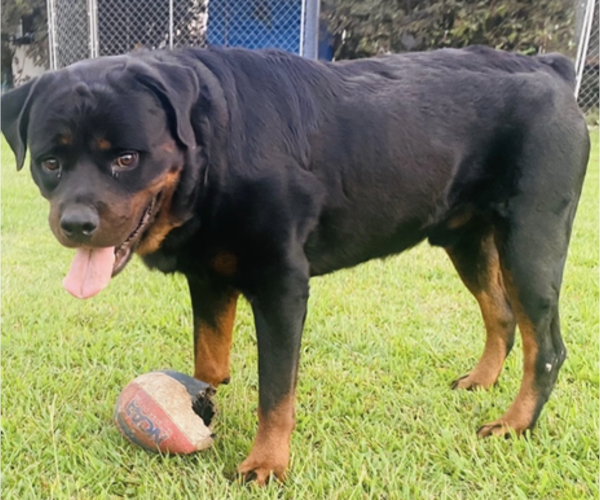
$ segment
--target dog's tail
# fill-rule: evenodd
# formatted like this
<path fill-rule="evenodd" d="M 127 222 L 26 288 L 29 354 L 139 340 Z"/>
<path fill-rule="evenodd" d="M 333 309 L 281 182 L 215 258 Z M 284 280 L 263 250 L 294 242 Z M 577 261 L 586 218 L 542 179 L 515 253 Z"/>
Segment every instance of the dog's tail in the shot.
<path fill-rule="evenodd" d="M 576 81 L 576 74 L 574 65 L 571 60 L 562 54 L 554 53 L 553 53 L 536 56 L 536 59 L 543 64 L 549 67 L 568 84 L 573 89 L 575 89 Z"/>

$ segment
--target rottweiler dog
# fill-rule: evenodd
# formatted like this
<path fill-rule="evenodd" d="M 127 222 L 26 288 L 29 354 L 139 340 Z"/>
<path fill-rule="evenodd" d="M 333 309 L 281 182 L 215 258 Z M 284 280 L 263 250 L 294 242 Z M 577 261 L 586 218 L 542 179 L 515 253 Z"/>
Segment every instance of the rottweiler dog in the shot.
<path fill-rule="evenodd" d="M 278 51 L 255 52 L 239 49 L 192 49 L 135 53 L 80 62 L 62 70 L 45 74 L 2 96 L 2 129 L 21 169 L 29 148 L 32 175 L 43 196 L 50 201 L 49 225 L 60 243 L 75 250 L 75 258 L 63 284 L 74 297 L 89 298 L 104 288 L 136 252 L 148 266 L 166 273 L 182 273 L 189 283 L 194 317 L 195 377 L 217 386 L 230 380 L 229 358 L 236 306 L 240 293 L 249 300 L 254 316 L 258 346 L 259 395 L 258 430 L 250 455 L 239 467 L 239 473 L 262 484 L 272 475 L 282 478 L 288 465 L 301 337 L 306 314 L 310 278 L 401 252 L 426 239 L 446 250 L 460 276 L 479 304 L 487 332 L 484 352 L 475 369 L 452 384 L 459 389 L 489 388 L 496 382 L 513 343 L 516 324 L 523 339 L 524 373 L 520 390 L 506 414 L 478 429 L 479 436 L 519 434 L 533 427 L 552 390 L 567 353 L 560 334 L 559 295 L 571 231 L 588 160 L 590 138 L 573 94 L 575 76 L 572 64 L 561 55 L 526 57 L 479 47 L 406 54 L 337 63 L 314 62 Z"/>

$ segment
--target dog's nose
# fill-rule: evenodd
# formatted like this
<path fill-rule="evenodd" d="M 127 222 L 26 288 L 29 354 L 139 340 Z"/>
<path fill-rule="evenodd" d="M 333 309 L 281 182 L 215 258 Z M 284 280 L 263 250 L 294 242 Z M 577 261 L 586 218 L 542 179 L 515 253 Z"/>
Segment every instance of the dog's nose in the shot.
<path fill-rule="evenodd" d="M 84 205 L 73 205 L 66 208 L 63 212 L 60 221 L 61 228 L 66 236 L 70 239 L 76 241 L 84 241 L 90 238 L 99 226 L 99 216 L 96 210 L 91 207 Z"/>

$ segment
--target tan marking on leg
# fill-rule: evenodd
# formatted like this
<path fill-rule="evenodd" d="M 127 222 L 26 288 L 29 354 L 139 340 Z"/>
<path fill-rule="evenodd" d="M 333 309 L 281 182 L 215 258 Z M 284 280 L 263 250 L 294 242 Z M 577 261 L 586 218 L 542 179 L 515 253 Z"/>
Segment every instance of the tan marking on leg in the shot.
<path fill-rule="evenodd" d="M 517 396 L 505 414 L 495 421 L 481 427 L 477 432 L 480 437 L 495 435 L 505 436 L 512 430 L 518 435 L 531 428 L 539 398 L 535 383 L 535 370 L 538 351 L 535 328 L 524 312 L 520 302 L 517 290 L 512 283 L 508 270 L 502 269 L 512 307 L 515 312 L 521 335 L 524 356 L 523 365 L 523 376 L 519 392 Z"/>
<path fill-rule="evenodd" d="M 238 468 L 238 472 L 243 475 L 246 480 L 253 480 L 260 486 L 265 485 L 273 474 L 279 480 L 285 480 L 285 474 L 290 458 L 290 445 L 291 435 L 295 425 L 294 412 L 294 397 L 293 390 L 288 397 L 267 413 L 263 413 L 259 408 L 258 417 L 259 422 L 258 431 L 251 452 Z"/>
<path fill-rule="evenodd" d="M 508 346 L 512 343 L 516 322 L 508 300 L 499 261 L 499 257 L 491 235 L 481 243 L 487 247 L 488 262 L 487 268 L 482 270 L 484 287 L 478 287 L 468 281 L 461 275 L 461 278 L 478 302 L 486 330 L 486 340 L 483 353 L 475 368 L 467 375 L 455 381 L 451 387 L 471 390 L 480 388 L 488 389 L 496 383 L 501 371 L 508 352 Z M 451 251 L 447 251 L 460 275 L 460 270 Z"/>
<path fill-rule="evenodd" d="M 456 382 L 455 388 L 475 389 L 479 388 L 488 389 L 496 383 L 500 374 L 507 355 L 508 345 L 512 340 L 515 324 L 514 316 L 507 304 L 503 294 L 496 294 L 497 290 L 489 292 L 482 292 L 475 295 L 480 307 L 486 330 L 486 340 L 483 354 L 475 367 L 467 376 L 460 379 Z"/>
<path fill-rule="evenodd" d="M 196 344 L 194 377 L 198 379 L 211 384 L 216 387 L 230 378 L 230 352 L 232 344 L 232 335 L 239 293 L 233 290 L 223 304 L 222 308 L 216 317 L 216 321 L 214 325 L 195 319 L 195 334 Z"/>

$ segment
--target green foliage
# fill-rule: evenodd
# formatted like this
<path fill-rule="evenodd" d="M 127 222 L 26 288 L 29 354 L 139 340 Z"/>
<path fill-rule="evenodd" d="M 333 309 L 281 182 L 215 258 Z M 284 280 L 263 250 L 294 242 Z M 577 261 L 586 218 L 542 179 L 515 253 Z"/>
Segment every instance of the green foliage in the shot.
<path fill-rule="evenodd" d="M 33 13 L 37 9 L 42 10 L 46 8 L 46 4 L 45 0 L 1 0 L 1 29 L 2 33 L 12 30 L 17 26 L 22 16 L 29 15 Z"/>
<path fill-rule="evenodd" d="M 27 47 L 27 56 L 33 59 L 35 65 L 48 66 L 47 13 L 46 0 L 1 0 L 1 54 L 0 64 L 2 76 L 2 82 L 12 84 L 14 79 L 19 80 L 19 75 L 13 75 L 12 66 L 15 53 L 15 46 L 12 40 L 16 34 L 19 24 L 24 16 L 33 16 L 34 30 L 34 39 Z"/>
<path fill-rule="evenodd" d="M 531 54 L 553 51 L 560 51 L 568 54 L 573 52 L 574 4 L 571 0 L 500 0 L 496 1 L 480 0 L 323 0 L 322 13 L 330 31 L 334 36 L 334 51 L 336 59 L 358 58 L 388 52 L 398 52 L 447 47 L 462 47 L 474 44 L 483 44 L 497 48 Z"/>

